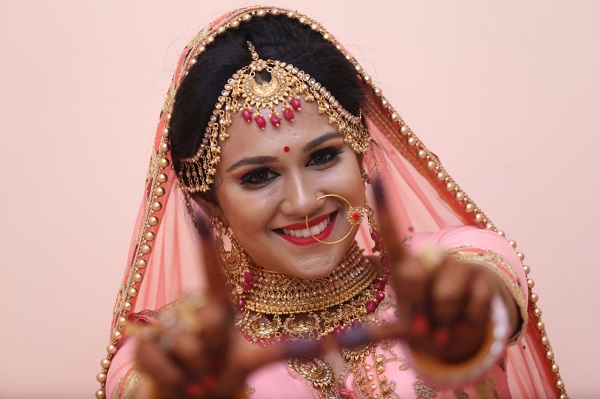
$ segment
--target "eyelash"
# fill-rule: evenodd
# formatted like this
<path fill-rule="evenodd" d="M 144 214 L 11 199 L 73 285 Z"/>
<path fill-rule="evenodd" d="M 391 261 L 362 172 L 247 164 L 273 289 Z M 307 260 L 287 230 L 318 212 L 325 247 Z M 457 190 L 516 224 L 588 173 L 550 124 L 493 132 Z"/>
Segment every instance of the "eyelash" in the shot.
<path fill-rule="evenodd" d="M 246 174 L 239 180 L 242 185 L 247 185 L 257 187 L 268 184 L 272 180 L 280 174 L 267 167 L 254 170 Z M 309 157 L 306 166 L 320 168 L 334 162 L 339 154 L 343 153 L 343 148 L 328 147 L 314 152 Z M 327 159 L 318 161 L 314 158 L 324 157 Z"/>
<path fill-rule="evenodd" d="M 318 166 L 327 164 L 335 160 L 339 154 L 343 152 L 343 148 L 327 147 L 328 148 L 321 149 L 311 154 L 308 163 L 307 161 L 307 166 Z M 328 158 L 324 161 L 320 162 L 313 165 L 309 165 L 310 162 L 314 160 L 318 156 L 324 156 Z"/>

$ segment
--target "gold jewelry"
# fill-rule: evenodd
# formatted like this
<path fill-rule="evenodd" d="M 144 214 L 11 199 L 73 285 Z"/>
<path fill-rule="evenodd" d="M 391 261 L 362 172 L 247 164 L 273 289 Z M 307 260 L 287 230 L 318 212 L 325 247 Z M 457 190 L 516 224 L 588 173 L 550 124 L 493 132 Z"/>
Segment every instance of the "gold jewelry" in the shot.
<path fill-rule="evenodd" d="M 245 294 L 252 290 L 254 277 L 252 273 L 249 269 L 250 261 L 243 249 L 231 231 L 224 225 L 222 221 L 215 217 L 211 217 L 211 227 L 216 233 L 217 248 L 221 259 L 228 284 L 232 287 L 232 294 L 239 308 L 243 308 L 245 304 Z M 229 245 L 229 249 L 225 248 Z"/>
<path fill-rule="evenodd" d="M 386 397 L 391 392 L 392 388 L 387 378 L 384 374 L 386 362 L 385 356 L 377 354 L 373 344 L 367 344 L 355 349 L 342 349 L 342 356 L 349 364 L 353 374 L 355 385 L 361 398 L 376 397 L 378 389 L 382 397 Z M 368 364 L 370 360 L 373 364 Z"/>
<path fill-rule="evenodd" d="M 220 161 L 220 144 L 228 137 L 227 129 L 232 123 L 232 116 L 240 112 L 247 123 L 253 119 L 262 130 L 268 125 L 263 115 L 263 110 L 268 109 L 270 123 L 277 128 L 282 121 L 276 108 L 280 103 L 283 108 L 283 118 L 291 122 L 294 118 L 294 110 L 299 111 L 301 107 L 300 96 L 303 95 L 306 102 L 317 102 L 319 114 L 328 116 L 330 125 L 336 125 L 339 132 L 355 152 L 363 154 L 367 152 L 370 139 L 368 131 L 362 122 L 362 112 L 356 116 L 345 110 L 329 91 L 308 74 L 285 62 L 274 60 L 263 60 L 259 58 L 252 43 L 248 41 L 248 46 L 253 62 L 234 73 L 225 86 L 219 97 L 205 131 L 201 146 L 194 156 L 180 160 L 179 187 L 192 193 L 209 191 L 217 166 Z M 269 82 L 260 83 L 256 81 L 257 72 L 267 71 L 271 78 Z"/>
<path fill-rule="evenodd" d="M 312 232 L 311 228 L 310 228 L 308 219 L 309 215 L 307 214 L 305 217 L 305 221 L 306 227 L 309 232 L 310 236 L 315 240 L 321 243 L 330 245 L 338 243 L 346 239 L 351 233 L 354 227 L 362 222 L 364 214 L 368 212 L 366 208 L 361 206 L 352 206 L 348 200 L 342 196 L 337 194 L 326 194 L 317 198 L 318 201 L 324 198 L 331 197 L 337 198 L 343 201 L 348 207 L 346 214 L 346 220 L 351 224 L 350 229 L 346 235 L 340 239 L 335 241 L 324 241 L 317 238 Z"/>
<path fill-rule="evenodd" d="M 297 277 L 271 271 L 249 264 L 249 270 L 254 276 L 254 289 L 246 294 L 246 309 L 267 314 L 296 314 L 326 309 L 344 303 L 364 291 L 374 279 L 377 273 L 375 269 L 368 259 L 363 256 L 363 251 L 355 241 L 343 259 L 332 273 L 327 276 L 313 280 L 307 280 Z"/>
<path fill-rule="evenodd" d="M 384 297 L 385 283 L 378 279 L 374 266 L 362 255 L 362 250 L 355 241 L 344 259 L 331 275 L 315 280 L 305 280 L 295 277 L 251 267 L 252 272 L 255 276 L 255 286 L 251 292 L 246 293 L 245 306 L 236 319 L 236 324 L 242 335 L 252 342 L 265 344 L 273 340 L 279 340 L 285 336 L 290 339 L 320 338 L 336 331 L 340 331 L 356 323 L 364 322 L 375 310 L 377 305 Z"/>

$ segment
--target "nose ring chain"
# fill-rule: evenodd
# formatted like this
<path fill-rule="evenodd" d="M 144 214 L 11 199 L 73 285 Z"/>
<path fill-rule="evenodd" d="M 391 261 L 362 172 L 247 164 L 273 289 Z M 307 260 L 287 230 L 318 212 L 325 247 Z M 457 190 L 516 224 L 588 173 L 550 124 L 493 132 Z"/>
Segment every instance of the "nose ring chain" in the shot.
<path fill-rule="evenodd" d="M 308 219 L 309 215 L 307 214 L 305 218 L 306 227 L 308 230 L 311 237 L 315 240 L 323 244 L 332 245 L 341 242 L 347 238 L 352 232 L 354 226 L 359 225 L 362 221 L 364 216 L 367 212 L 366 207 L 358 206 L 352 206 L 348 200 L 342 196 L 337 194 L 326 194 L 316 198 L 319 200 L 329 197 L 336 198 L 342 201 L 348 206 L 348 210 L 346 212 L 346 219 L 350 225 L 350 229 L 343 238 L 333 241 L 325 241 L 321 240 L 314 235 L 311 230 Z"/>

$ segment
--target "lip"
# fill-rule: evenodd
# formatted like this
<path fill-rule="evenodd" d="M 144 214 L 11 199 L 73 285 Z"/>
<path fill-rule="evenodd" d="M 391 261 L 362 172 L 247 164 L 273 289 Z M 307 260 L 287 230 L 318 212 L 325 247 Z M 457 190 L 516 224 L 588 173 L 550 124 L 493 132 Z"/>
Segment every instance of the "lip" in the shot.
<path fill-rule="evenodd" d="M 306 229 L 306 223 L 297 223 L 274 230 L 274 232 L 282 238 L 295 245 L 302 246 L 306 246 L 319 243 L 312 237 L 300 237 L 290 236 L 283 234 L 283 229 L 293 230 L 296 229 Z M 316 225 L 331 216 L 331 221 L 327 227 L 320 233 L 314 236 L 323 242 L 331 233 L 335 224 L 338 211 L 329 214 L 323 215 L 315 218 L 309 221 L 309 227 Z"/>
<path fill-rule="evenodd" d="M 314 226 L 320 223 L 324 220 L 331 216 L 333 217 L 336 212 L 337 214 L 337 211 L 332 213 L 319 216 L 311 220 L 309 220 L 308 225 L 310 227 Z M 278 230 L 282 230 L 284 229 L 289 230 L 293 230 L 302 229 L 306 228 L 306 223 L 294 223 L 294 224 L 283 226 L 277 229 Z"/>

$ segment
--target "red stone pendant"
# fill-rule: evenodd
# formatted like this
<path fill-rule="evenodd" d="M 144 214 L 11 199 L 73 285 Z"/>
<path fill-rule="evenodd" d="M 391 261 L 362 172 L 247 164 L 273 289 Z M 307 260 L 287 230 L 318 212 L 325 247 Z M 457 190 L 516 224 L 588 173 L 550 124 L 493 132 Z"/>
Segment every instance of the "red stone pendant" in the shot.
<path fill-rule="evenodd" d="M 280 117 L 276 115 L 272 115 L 270 118 L 270 121 L 272 125 L 276 127 L 280 126 L 281 121 Z"/>
<path fill-rule="evenodd" d="M 287 108 L 283 110 L 283 115 L 286 120 L 291 122 L 292 121 L 294 120 L 294 114 L 292 110 L 292 109 Z"/>
<path fill-rule="evenodd" d="M 290 101 L 290 103 L 294 110 L 301 110 L 301 103 L 300 99 L 296 98 L 292 98 Z"/>
<path fill-rule="evenodd" d="M 252 115 L 250 110 L 246 108 L 245 107 L 242 111 L 242 116 L 245 121 L 249 123 L 250 123 L 252 119 Z"/>
<path fill-rule="evenodd" d="M 265 129 L 266 125 L 266 121 L 264 117 L 262 115 L 258 115 L 255 117 L 255 121 L 258 127 L 262 129 Z"/>

